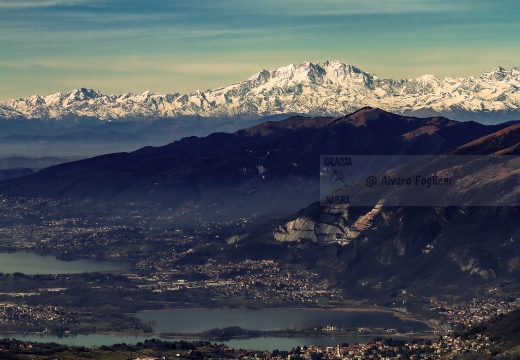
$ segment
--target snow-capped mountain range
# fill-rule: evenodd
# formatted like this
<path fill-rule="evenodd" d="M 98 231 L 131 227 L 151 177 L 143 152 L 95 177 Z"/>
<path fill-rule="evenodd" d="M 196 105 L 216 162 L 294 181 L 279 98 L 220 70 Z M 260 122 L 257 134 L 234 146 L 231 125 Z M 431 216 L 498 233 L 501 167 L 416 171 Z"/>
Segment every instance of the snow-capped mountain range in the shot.
<path fill-rule="evenodd" d="M 520 114 L 520 68 L 508 70 L 498 67 L 477 77 L 440 79 L 432 75 L 426 75 L 413 79 L 382 79 L 348 64 L 327 61 L 323 63 L 306 62 L 297 66 L 292 64 L 272 71 L 262 70 L 245 81 L 225 87 L 206 91 L 199 91 L 182 95 L 178 93 L 164 95 L 148 92 L 138 94 L 106 95 L 94 90 L 82 88 L 66 94 L 59 93 L 46 96 L 35 95 L 25 99 L 12 99 L 0 102 L 0 118 L 59 119 L 89 117 L 105 120 L 116 120 L 189 116 L 218 117 L 262 116 L 286 113 L 339 116 L 347 114 L 365 106 L 376 107 L 399 114 L 415 114 L 425 116 L 442 115 L 457 119 L 470 119 L 475 116 L 502 117 L 509 119 Z"/>

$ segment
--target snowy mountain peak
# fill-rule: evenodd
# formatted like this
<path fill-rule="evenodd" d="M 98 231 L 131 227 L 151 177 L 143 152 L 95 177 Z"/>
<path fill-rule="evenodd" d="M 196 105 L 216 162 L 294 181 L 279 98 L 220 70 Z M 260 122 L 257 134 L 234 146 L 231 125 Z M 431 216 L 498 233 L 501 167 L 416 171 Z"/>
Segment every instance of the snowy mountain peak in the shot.
<path fill-rule="evenodd" d="M 352 65 L 334 61 L 326 61 L 322 63 L 306 62 L 299 65 L 292 64 L 269 71 L 263 70 L 253 75 L 246 81 L 213 90 L 195 92 L 182 95 L 178 93 L 163 95 L 148 91 L 138 94 L 106 95 L 89 88 L 76 89 L 66 94 L 59 93 L 42 97 L 37 95 L 24 99 L 12 99 L 0 103 L 0 117 L 13 118 L 23 116 L 27 118 L 56 119 L 91 117 L 107 120 L 149 118 L 189 116 L 218 117 L 231 117 L 255 114 L 259 116 L 286 113 L 339 116 L 355 111 L 365 105 L 396 113 L 415 113 L 423 115 L 442 115 L 454 118 L 468 118 L 480 114 L 486 115 L 515 113 L 520 115 L 520 69 L 507 70 L 499 66 L 477 77 L 440 79 L 433 75 L 425 75 L 412 79 L 381 79 Z"/>
<path fill-rule="evenodd" d="M 265 70 L 263 70 L 251 76 L 248 80 L 249 81 L 256 81 L 265 82 L 270 79 L 271 75 L 269 71 Z"/>
<path fill-rule="evenodd" d="M 515 71 L 516 68 L 512 68 L 511 71 L 507 71 L 507 70 L 500 66 L 494 67 L 491 71 L 483 73 L 481 76 L 482 79 L 485 79 L 493 81 L 502 81 L 508 78 L 514 77 Z"/>
<path fill-rule="evenodd" d="M 425 82 L 433 82 L 431 81 L 437 82 L 439 80 L 436 76 L 428 74 L 426 74 L 419 77 L 418 80 Z"/>
<path fill-rule="evenodd" d="M 76 89 L 72 91 L 66 95 L 67 103 L 67 104 L 78 101 L 82 101 L 99 98 L 100 97 L 104 95 L 101 93 L 92 89 L 86 88 L 79 88 L 81 89 Z"/>
<path fill-rule="evenodd" d="M 81 89 L 76 89 L 70 92 L 69 94 L 73 94 L 92 98 L 100 95 L 102 94 L 97 91 L 89 88 L 79 88 Z"/>
<path fill-rule="evenodd" d="M 489 73 L 498 73 L 502 74 L 507 72 L 504 68 L 500 66 L 496 66 L 496 67 L 492 69 Z"/>
<path fill-rule="evenodd" d="M 277 77 L 290 77 L 293 75 L 296 68 L 294 64 L 290 64 L 290 65 L 276 69 L 273 73 L 274 76 Z"/>

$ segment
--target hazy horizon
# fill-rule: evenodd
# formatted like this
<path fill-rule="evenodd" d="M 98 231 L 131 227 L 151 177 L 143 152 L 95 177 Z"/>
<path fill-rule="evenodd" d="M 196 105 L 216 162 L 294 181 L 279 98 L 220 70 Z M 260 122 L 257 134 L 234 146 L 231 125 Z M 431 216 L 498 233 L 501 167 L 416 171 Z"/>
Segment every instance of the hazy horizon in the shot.
<path fill-rule="evenodd" d="M 109 94 L 140 93 L 148 90 L 159 93 L 181 93 L 218 88 L 242 81 L 262 69 L 272 70 L 292 63 L 338 61 L 354 65 L 381 78 L 412 78 L 431 73 L 439 78 L 477 76 L 498 66 L 508 69 L 517 66 L 520 53 L 517 40 L 520 24 L 514 11 L 516 3 L 509 1 L 500 2 L 501 6 L 485 1 L 438 2 L 393 0 L 383 2 L 351 0 L 264 1 L 260 2 L 229 0 L 206 2 L 195 0 L 189 2 L 72 0 L 20 1 L 0 0 L 1 47 L 0 60 L 0 100 L 71 91 L 85 86 Z"/>

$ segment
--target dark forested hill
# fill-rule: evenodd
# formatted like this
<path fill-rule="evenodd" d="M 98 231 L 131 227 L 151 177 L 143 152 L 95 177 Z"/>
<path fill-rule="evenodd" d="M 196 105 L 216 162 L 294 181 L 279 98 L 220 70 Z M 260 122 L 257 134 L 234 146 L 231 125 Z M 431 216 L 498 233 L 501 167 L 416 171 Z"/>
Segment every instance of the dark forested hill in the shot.
<path fill-rule="evenodd" d="M 0 195 L 57 198 L 89 199 L 123 205 L 128 202 L 142 202 L 158 208 L 177 208 L 189 203 L 207 209 L 206 215 L 211 216 L 218 212 L 227 216 L 268 213 L 281 210 L 295 211 L 319 199 L 319 156 L 329 154 L 433 154 L 443 152 L 502 129 L 507 125 L 487 126 L 472 122 L 457 122 L 442 118 L 417 118 L 392 114 L 378 109 L 365 108 L 341 118 L 308 118 L 298 116 L 279 121 L 272 121 L 232 133 L 216 133 L 203 138 L 189 137 L 161 147 L 148 147 L 129 153 L 116 153 L 50 167 L 32 175 L 0 183 Z"/>

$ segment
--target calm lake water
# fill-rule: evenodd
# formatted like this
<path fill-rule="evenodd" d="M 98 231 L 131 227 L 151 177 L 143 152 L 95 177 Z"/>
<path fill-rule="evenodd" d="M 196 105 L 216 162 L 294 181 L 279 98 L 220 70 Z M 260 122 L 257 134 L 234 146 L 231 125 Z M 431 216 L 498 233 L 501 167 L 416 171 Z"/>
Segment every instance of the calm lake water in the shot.
<path fill-rule="evenodd" d="M 304 309 L 263 309 L 255 310 L 239 309 L 235 310 L 223 309 L 184 309 L 182 310 L 169 310 L 153 311 L 138 313 L 137 317 L 146 322 L 152 322 L 156 324 L 152 326 L 155 332 L 164 333 L 172 332 L 193 333 L 200 332 L 214 328 L 222 328 L 232 326 L 238 326 L 245 329 L 258 330 L 272 330 L 298 328 L 302 329 L 310 327 L 333 325 L 344 328 L 356 328 L 360 327 L 394 329 L 404 332 L 412 331 L 416 332 L 428 330 L 428 326 L 421 322 L 403 320 L 387 312 L 361 312 L 334 310 Z"/>
<path fill-rule="evenodd" d="M 14 253 L 0 253 L 0 273 L 13 273 L 17 272 L 29 275 L 54 274 L 83 273 L 81 272 L 97 272 L 112 271 L 128 269 L 129 263 L 119 262 L 89 260 L 85 259 L 70 261 L 57 260 L 54 256 L 43 256 L 27 252 L 16 252 Z"/>
<path fill-rule="evenodd" d="M 238 326 L 249 329 L 264 330 L 269 330 L 293 328 L 301 328 L 320 325 L 332 325 L 352 328 L 356 327 L 393 328 L 403 331 L 413 331 L 417 332 L 429 330 L 425 324 L 418 322 L 401 320 L 389 313 L 381 312 L 360 312 L 329 310 L 284 309 L 236 310 L 218 309 L 185 309 L 179 310 L 150 311 L 137 314 L 141 320 L 157 322 L 153 327 L 155 332 L 199 332 L 217 327 Z M 364 343 L 373 340 L 375 335 L 363 336 L 352 335 L 348 336 L 308 336 L 286 337 L 265 337 L 245 339 L 235 339 L 224 341 L 218 341 L 236 348 L 259 350 L 289 350 L 299 345 L 333 346 L 346 342 L 350 344 L 357 343 Z M 53 335 L 27 334 L 0 334 L 0 338 L 13 338 L 38 342 L 54 342 L 62 344 L 91 347 L 91 346 L 112 345 L 118 343 L 135 344 L 154 337 L 152 336 L 118 335 L 110 334 L 75 335 L 66 337 Z M 155 338 L 173 341 L 178 339 Z M 195 339 L 185 339 L 191 342 Z"/>

